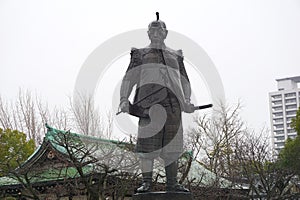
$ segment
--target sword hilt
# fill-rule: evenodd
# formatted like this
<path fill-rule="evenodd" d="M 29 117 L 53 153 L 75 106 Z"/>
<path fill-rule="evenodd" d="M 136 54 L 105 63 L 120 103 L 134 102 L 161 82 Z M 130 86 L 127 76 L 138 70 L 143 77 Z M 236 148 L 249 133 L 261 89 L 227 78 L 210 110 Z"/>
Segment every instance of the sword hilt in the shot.
<path fill-rule="evenodd" d="M 194 106 L 195 111 L 196 110 L 199 110 L 213 107 L 213 104 L 205 104 L 207 105 L 198 106 Z"/>

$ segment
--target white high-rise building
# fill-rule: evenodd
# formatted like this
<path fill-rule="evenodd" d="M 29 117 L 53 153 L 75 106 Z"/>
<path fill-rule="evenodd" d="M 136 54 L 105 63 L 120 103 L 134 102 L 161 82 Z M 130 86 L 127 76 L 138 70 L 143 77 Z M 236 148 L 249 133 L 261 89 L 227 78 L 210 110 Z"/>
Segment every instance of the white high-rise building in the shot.
<path fill-rule="evenodd" d="M 296 76 L 298 77 L 293 77 L 278 79 L 277 80 L 278 91 L 272 92 L 269 93 L 270 116 L 271 120 L 272 140 L 274 150 L 278 152 L 284 147 L 285 141 L 288 138 L 295 138 L 297 134 L 295 130 L 290 127 L 291 119 L 295 117 L 298 109 L 300 105 L 300 89 L 299 85 L 300 81 L 300 76 Z"/>

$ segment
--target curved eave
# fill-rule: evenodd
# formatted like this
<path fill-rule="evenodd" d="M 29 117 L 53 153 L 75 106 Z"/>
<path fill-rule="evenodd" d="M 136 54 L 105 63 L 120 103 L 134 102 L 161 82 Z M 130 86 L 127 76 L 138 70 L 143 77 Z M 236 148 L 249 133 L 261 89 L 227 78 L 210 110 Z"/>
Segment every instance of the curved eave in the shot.
<path fill-rule="evenodd" d="M 42 158 L 45 154 L 47 152 L 51 150 L 51 151 L 55 151 L 56 154 L 63 154 L 55 148 L 51 142 L 44 139 L 43 143 L 38 147 L 35 151 L 25 162 L 21 164 L 21 166 L 16 169 L 17 172 L 21 172 L 27 170 L 25 169 L 29 169 Z"/>
<path fill-rule="evenodd" d="M 40 159 L 47 150 L 50 144 L 51 143 L 47 142 L 43 141 L 43 142 L 35 151 L 23 164 L 20 164 L 22 165 L 15 170 L 19 171 L 25 168 L 31 167 L 36 161 Z"/>

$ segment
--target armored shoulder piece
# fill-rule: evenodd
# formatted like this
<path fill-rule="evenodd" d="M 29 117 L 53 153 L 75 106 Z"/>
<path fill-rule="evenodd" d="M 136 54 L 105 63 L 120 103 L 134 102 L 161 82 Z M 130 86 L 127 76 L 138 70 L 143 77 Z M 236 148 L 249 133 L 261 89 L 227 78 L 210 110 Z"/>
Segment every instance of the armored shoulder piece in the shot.
<path fill-rule="evenodd" d="M 183 54 L 181 49 L 177 50 L 174 50 L 168 47 L 167 46 L 166 50 L 175 55 L 179 57 L 183 57 Z"/>
<path fill-rule="evenodd" d="M 183 54 L 182 50 L 180 49 L 176 51 L 176 53 L 180 62 L 182 62 L 184 57 Z"/>
<path fill-rule="evenodd" d="M 132 47 L 134 48 L 131 48 L 131 54 L 130 52 L 131 58 L 130 63 L 127 70 L 128 71 L 133 68 L 141 64 L 141 56 L 140 49 L 136 48 Z"/>
<path fill-rule="evenodd" d="M 137 50 L 137 48 L 133 47 L 131 48 L 131 52 Z"/>
<path fill-rule="evenodd" d="M 180 49 L 176 51 L 176 53 L 178 56 L 183 57 L 183 53 L 181 49 Z"/>
<path fill-rule="evenodd" d="M 132 47 L 131 50 L 131 54 L 135 55 L 139 53 L 139 49 L 134 47 Z"/>
<path fill-rule="evenodd" d="M 132 47 L 131 50 L 131 59 L 134 60 L 140 59 L 141 55 L 140 49 Z"/>

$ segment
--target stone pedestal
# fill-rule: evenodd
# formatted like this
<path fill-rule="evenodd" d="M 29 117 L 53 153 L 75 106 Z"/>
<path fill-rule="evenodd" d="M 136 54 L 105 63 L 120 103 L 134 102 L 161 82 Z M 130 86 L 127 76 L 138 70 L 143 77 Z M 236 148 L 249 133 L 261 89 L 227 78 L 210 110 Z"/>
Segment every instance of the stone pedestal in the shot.
<path fill-rule="evenodd" d="M 148 193 L 138 193 L 134 194 L 132 200 L 193 200 L 191 193 L 183 192 L 150 192 Z"/>

